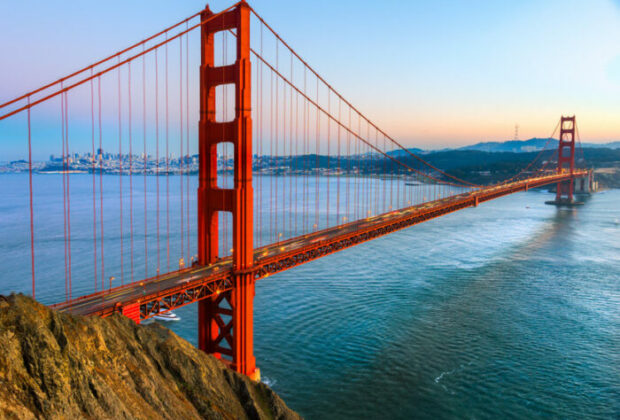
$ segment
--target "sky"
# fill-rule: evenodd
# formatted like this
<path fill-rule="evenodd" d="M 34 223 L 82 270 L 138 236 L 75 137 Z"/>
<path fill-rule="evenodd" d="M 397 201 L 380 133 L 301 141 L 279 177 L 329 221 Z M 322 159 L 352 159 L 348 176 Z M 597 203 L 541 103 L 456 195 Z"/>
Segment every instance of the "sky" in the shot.
<path fill-rule="evenodd" d="M 254 0 L 249 3 L 331 84 L 380 127 L 407 146 L 433 149 L 458 146 L 484 141 L 504 141 L 512 138 L 517 123 L 520 138 L 545 137 L 551 133 L 561 115 L 576 115 L 583 142 L 602 142 L 620 140 L 620 0 L 412 1 L 336 1 L 318 0 L 312 1 Z M 203 1 L 171 0 L 85 2 L 78 0 L 31 0 L 23 2 L 0 2 L 0 19 L 4 40 L 0 45 L 0 103 L 110 54 L 200 10 L 204 5 Z M 209 3 L 212 10 L 218 11 L 232 5 L 231 1 L 215 0 Z"/>

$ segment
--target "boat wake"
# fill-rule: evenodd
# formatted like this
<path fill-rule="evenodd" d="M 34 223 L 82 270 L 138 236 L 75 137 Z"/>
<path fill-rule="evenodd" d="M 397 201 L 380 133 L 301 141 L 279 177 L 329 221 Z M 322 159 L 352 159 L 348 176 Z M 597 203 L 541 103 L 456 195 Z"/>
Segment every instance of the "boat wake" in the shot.
<path fill-rule="evenodd" d="M 160 313 L 142 322 L 142 324 L 148 325 L 156 320 L 158 321 L 169 322 L 177 322 L 181 320 L 181 318 L 172 311 L 170 311 L 166 312 Z"/>
<path fill-rule="evenodd" d="M 469 362 L 461 365 L 449 371 L 445 371 L 443 372 L 438 376 L 434 379 L 434 382 L 439 385 L 447 392 L 448 392 L 454 396 L 455 392 L 448 389 L 448 387 L 442 383 L 440 383 L 442 379 L 446 376 L 454 374 L 460 371 L 473 364 L 473 360 Z"/>

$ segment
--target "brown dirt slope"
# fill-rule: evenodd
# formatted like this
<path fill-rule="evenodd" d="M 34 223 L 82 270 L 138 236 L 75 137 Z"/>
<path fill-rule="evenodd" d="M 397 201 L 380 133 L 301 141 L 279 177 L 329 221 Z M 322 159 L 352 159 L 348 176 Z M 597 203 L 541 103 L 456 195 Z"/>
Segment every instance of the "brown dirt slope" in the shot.
<path fill-rule="evenodd" d="M 111 419 L 299 419 L 272 390 L 262 383 L 256 383 L 226 368 L 221 362 L 197 349 L 166 328 L 155 323 L 148 326 L 139 326 L 119 315 L 104 319 L 93 317 L 79 317 L 53 311 L 22 295 L 12 295 L 8 297 L 0 296 L 0 418 Z"/>

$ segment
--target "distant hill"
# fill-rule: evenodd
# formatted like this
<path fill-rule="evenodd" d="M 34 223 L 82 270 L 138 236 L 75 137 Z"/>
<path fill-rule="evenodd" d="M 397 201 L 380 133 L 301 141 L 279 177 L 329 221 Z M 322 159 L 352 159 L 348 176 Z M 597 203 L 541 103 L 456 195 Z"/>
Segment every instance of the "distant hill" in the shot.
<path fill-rule="evenodd" d="M 394 151 L 389 151 L 388 154 L 396 158 L 401 157 L 408 155 L 408 153 L 404 150 L 392 150 Z M 432 152 L 430 151 L 429 151 L 417 148 L 408 148 L 407 150 L 417 155 L 421 155 L 426 154 Z"/>
<path fill-rule="evenodd" d="M 489 152 L 502 152 L 523 153 L 534 152 L 542 150 L 548 142 L 547 148 L 552 149 L 556 148 L 559 140 L 544 138 L 533 138 L 528 140 L 511 140 L 503 142 L 483 142 L 468 146 L 462 147 L 456 150 L 471 150 Z M 582 147 L 587 148 L 607 148 L 616 149 L 620 148 L 620 141 L 604 143 L 582 143 Z"/>
<path fill-rule="evenodd" d="M 410 148 L 406 150 L 418 155 L 424 155 L 441 152 L 452 151 L 478 151 L 492 153 L 508 152 L 511 153 L 524 153 L 537 152 L 543 149 L 546 145 L 548 150 L 557 148 L 558 140 L 545 138 L 532 138 L 528 140 L 510 140 L 502 142 L 482 142 L 458 148 L 447 148 L 436 150 L 425 150 L 418 148 Z M 582 143 L 582 148 L 597 148 L 620 149 L 620 141 L 616 141 L 605 143 Z M 387 153 L 394 157 L 403 157 L 409 154 L 403 150 L 395 150 Z"/>
<path fill-rule="evenodd" d="M 554 139 L 542 138 L 533 138 L 528 140 L 513 140 L 502 142 L 482 142 L 460 148 L 456 150 L 471 150 L 489 152 L 501 152 L 524 153 L 532 152 L 542 150 L 549 141 L 547 148 L 556 148 L 558 141 Z"/>
<path fill-rule="evenodd" d="M 620 141 L 613 141 L 615 142 L 610 142 L 601 144 L 597 143 L 583 143 L 584 148 L 585 147 L 594 148 L 603 148 L 620 149 Z"/>

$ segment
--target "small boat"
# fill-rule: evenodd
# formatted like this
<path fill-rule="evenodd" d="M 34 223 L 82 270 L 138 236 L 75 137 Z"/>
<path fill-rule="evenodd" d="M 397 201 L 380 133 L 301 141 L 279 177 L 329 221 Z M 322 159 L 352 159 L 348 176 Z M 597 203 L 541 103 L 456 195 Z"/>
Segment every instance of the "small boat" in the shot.
<path fill-rule="evenodd" d="M 173 321 L 179 321 L 182 319 L 172 311 L 167 311 L 169 312 L 163 312 L 156 315 L 152 317 L 154 319 L 160 321 L 170 322 Z"/>

